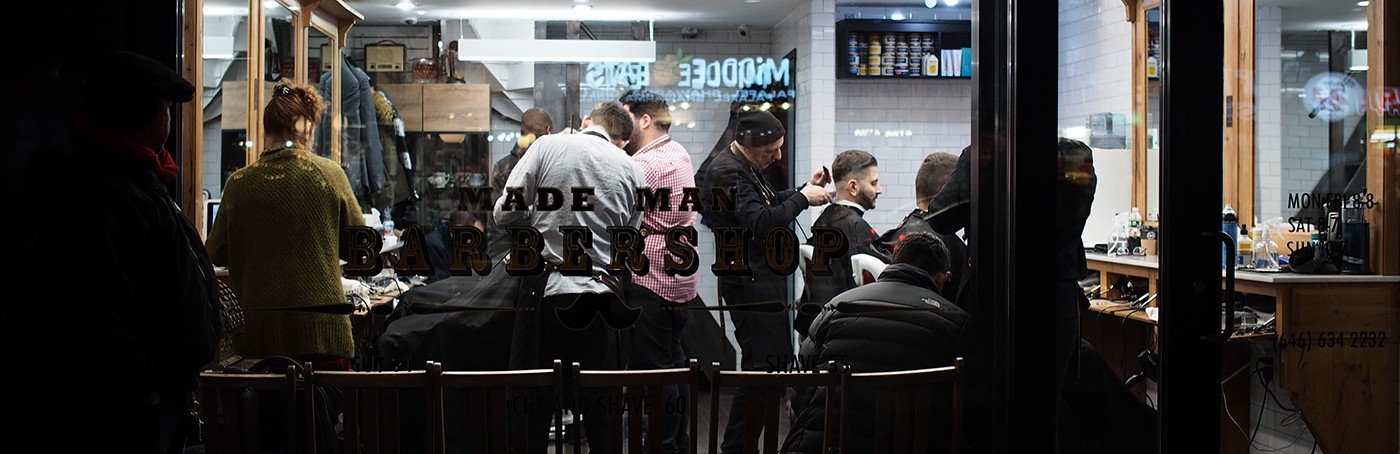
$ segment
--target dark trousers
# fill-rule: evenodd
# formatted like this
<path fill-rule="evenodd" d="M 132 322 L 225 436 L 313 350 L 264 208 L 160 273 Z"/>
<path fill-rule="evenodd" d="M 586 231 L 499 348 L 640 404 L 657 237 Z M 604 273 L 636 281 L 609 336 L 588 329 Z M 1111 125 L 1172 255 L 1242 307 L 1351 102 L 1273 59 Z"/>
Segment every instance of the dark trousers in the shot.
<path fill-rule="evenodd" d="M 742 369 L 746 371 L 772 371 L 780 369 L 790 362 L 793 356 L 791 320 L 790 312 L 769 313 L 761 312 L 730 311 L 729 314 L 735 325 L 735 336 L 740 348 Z M 727 305 L 771 302 L 782 303 L 787 300 L 785 282 L 781 277 L 769 276 L 765 278 L 725 278 L 721 280 L 721 293 Z M 746 391 L 736 388 L 730 408 L 729 417 L 721 448 L 724 453 L 739 452 L 743 449 Z"/>
<path fill-rule="evenodd" d="M 553 359 L 561 359 L 566 366 L 577 361 L 583 370 L 610 370 L 617 369 L 615 336 L 618 334 L 597 317 L 582 330 L 571 329 L 563 325 L 556 313 L 556 308 L 566 308 L 575 304 L 617 299 L 613 294 L 582 293 L 544 297 L 539 304 L 539 310 L 530 315 L 518 314 L 516 320 L 525 319 L 530 333 L 527 337 L 515 336 L 517 341 L 531 342 L 531 336 L 536 344 L 527 348 L 531 351 L 537 352 L 531 360 L 517 356 L 512 357 L 512 369 L 536 368 L 545 369 L 552 368 Z M 582 417 L 590 452 L 611 453 L 606 426 L 606 415 L 593 413 L 591 408 L 581 408 L 574 412 Z M 528 421 L 528 433 L 530 437 L 530 453 L 544 453 L 549 444 L 548 433 L 552 419 L 550 415 L 532 414 Z M 577 397 L 585 402 L 599 402 L 599 391 L 584 389 Z M 531 394 L 535 401 L 542 402 L 552 398 L 547 394 Z M 572 408 L 566 397 L 565 408 Z M 521 323 L 517 323 L 517 328 L 523 328 Z"/>
<path fill-rule="evenodd" d="M 631 330 L 628 370 L 679 368 L 688 367 L 688 361 L 681 347 L 682 334 L 689 317 L 688 312 L 675 310 L 662 310 L 680 307 L 680 303 L 668 301 L 646 288 L 633 285 L 629 294 L 631 305 L 642 309 L 642 317 Z M 660 422 L 665 425 L 662 453 L 687 453 L 691 435 L 688 430 L 688 412 L 674 413 L 664 412 Z M 677 399 L 689 394 L 688 386 L 665 385 L 664 390 L 666 402 L 678 402 Z M 649 419 L 647 424 L 658 423 L 655 419 Z M 697 296 L 690 304 L 701 300 Z M 686 402 L 687 407 L 696 403 Z"/>

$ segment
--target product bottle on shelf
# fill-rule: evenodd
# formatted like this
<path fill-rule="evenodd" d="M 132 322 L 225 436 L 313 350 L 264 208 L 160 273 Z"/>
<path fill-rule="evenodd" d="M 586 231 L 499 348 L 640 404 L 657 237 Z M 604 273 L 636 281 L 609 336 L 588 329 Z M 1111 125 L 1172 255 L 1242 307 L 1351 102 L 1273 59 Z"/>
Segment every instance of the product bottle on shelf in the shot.
<path fill-rule="evenodd" d="M 1233 243 L 1237 244 L 1239 227 L 1237 214 L 1233 209 L 1230 204 L 1226 204 L 1222 214 L 1222 231 L 1230 237 Z M 1222 245 L 1222 267 L 1229 266 L 1234 262 L 1234 258 L 1238 250 L 1231 250 L 1226 246 Z"/>
<path fill-rule="evenodd" d="M 1254 241 L 1246 225 L 1241 224 L 1238 244 L 1238 249 L 1239 253 L 1236 257 L 1236 268 L 1248 268 L 1252 266 L 1253 262 L 1252 253 L 1253 253 Z M 1256 220 L 1256 232 L 1258 225 Z"/>

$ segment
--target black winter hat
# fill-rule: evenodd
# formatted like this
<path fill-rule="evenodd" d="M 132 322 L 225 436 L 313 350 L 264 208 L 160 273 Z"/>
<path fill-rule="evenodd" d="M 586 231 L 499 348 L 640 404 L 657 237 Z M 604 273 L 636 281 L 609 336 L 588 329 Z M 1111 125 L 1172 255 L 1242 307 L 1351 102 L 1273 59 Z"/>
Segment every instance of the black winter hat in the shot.
<path fill-rule="evenodd" d="M 124 92 L 136 96 L 149 96 L 157 99 L 183 103 L 191 100 L 196 88 L 169 67 L 149 57 L 129 51 L 111 51 L 98 56 L 93 60 L 93 67 L 102 69 L 86 82 L 88 90 L 108 90 Z"/>
<path fill-rule="evenodd" d="M 770 144 L 785 136 L 786 131 L 781 122 L 770 112 L 761 110 L 740 114 L 737 126 L 736 139 L 739 144 L 748 147 L 757 147 Z"/>

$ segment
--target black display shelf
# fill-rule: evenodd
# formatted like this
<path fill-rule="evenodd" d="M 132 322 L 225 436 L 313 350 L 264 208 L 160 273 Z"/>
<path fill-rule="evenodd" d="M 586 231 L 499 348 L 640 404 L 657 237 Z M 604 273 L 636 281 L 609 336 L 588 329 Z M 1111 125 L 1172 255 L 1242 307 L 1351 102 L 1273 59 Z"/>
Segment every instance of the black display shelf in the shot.
<path fill-rule="evenodd" d="M 935 21 L 864 19 L 847 19 L 836 22 L 836 39 L 837 79 L 852 80 L 927 80 L 970 79 L 971 68 L 966 69 L 963 76 L 910 76 L 860 75 L 850 74 L 849 47 L 849 33 L 859 33 L 865 35 L 872 33 L 921 33 L 933 35 L 935 49 L 953 49 L 970 48 L 972 42 L 971 21 Z"/>

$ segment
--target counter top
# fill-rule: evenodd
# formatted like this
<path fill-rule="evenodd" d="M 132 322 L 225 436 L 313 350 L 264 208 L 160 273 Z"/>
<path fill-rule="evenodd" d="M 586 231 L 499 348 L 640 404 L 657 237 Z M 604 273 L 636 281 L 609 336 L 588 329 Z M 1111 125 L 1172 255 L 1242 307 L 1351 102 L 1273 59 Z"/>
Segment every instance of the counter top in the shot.
<path fill-rule="evenodd" d="M 1322 275 L 1300 274 L 1285 272 L 1264 273 L 1237 269 L 1236 276 L 1237 280 L 1274 284 L 1335 284 L 1358 283 L 1400 283 L 1400 276 L 1356 275 L 1339 274 L 1333 275 Z M 1086 253 L 1086 259 L 1090 261 L 1108 263 L 1152 269 L 1159 269 L 1159 256 L 1113 256 L 1097 253 Z"/>

